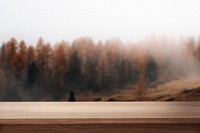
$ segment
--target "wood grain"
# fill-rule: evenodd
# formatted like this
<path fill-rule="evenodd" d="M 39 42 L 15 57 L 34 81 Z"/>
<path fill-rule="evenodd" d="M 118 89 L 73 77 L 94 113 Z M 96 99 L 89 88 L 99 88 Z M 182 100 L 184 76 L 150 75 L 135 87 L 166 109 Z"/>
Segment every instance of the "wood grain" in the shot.
<path fill-rule="evenodd" d="M 74 123 L 78 124 L 85 123 L 96 123 L 94 124 L 103 123 L 116 122 L 117 124 L 120 120 L 123 123 L 154 123 L 158 122 L 165 123 L 188 123 L 186 122 L 200 123 L 200 102 L 76 102 L 72 103 L 68 102 L 0 102 L 0 124 L 9 124 L 7 123 L 14 124 L 26 124 L 24 123 L 33 124 L 46 124 L 50 123 L 63 124 Z"/>
<path fill-rule="evenodd" d="M 189 124 L 185 125 L 175 124 L 129 124 L 122 124 L 118 125 L 114 124 L 89 124 L 84 125 L 80 124 L 71 124 L 65 125 L 59 124 L 61 125 L 6 125 L 0 126 L 0 132 L 3 133 L 51 133 L 148 133 L 195 133 L 199 133 L 200 129 L 200 126 L 196 124 Z"/>
<path fill-rule="evenodd" d="M 145 133 L 143 132 L 153 133 L 157 132 L 162 133 L 200 133 L 200 102 L 72 102 L 74 103 L 68 102 L 0 102 L 0 133 L 19 133 L 23 132 L 36 133 L 34 132 L 43 133 L 52 133 L 57 132 L 62 133 L 66 132 L 75 133 L 79 132 L 96 133 L 100 132 L 108 133 L 112 132 L 119 133 L 123 132 L 126 133 Z"/>

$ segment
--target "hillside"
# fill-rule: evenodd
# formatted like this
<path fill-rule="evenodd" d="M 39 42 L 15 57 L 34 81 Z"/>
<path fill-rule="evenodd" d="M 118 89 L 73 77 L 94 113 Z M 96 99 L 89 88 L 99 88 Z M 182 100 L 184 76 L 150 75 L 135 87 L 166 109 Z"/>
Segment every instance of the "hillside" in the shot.
<path fill-rule="evenodd" d="M 145 88 L 145 91 L 143 91 L 139 100 L 142 101 L 200 101 L 200 76 L 192 76 L 188 77 L 184 77 L 170 81 L 158 81 L 150 85 Z M 116 90 L 115 92 L 99 93 L 86 92 L 76 93 L 76 97 L 78 101 L 136 101 L 139 99 L 136 97 L 138 94 L 136 88 L 136 86 L 134 86 L 130 88 Z M 66 101 L 67 97 L 66 97 L 62 99 L 64 100 L 65 99 Z"/>
<path fill-rule="evenodd" d="M 145 93 L 144 99 L 146 98 L 150 100 L 163 101 L 187 101 L 200 100 L 200 76 L 190 76 L 192 77 L 187 77 L 171 81 L 161 84 L 157 84 L 159 85 L 155 86 L 152 88 L 150 87 L 146 89 L 148 89 Z"/>

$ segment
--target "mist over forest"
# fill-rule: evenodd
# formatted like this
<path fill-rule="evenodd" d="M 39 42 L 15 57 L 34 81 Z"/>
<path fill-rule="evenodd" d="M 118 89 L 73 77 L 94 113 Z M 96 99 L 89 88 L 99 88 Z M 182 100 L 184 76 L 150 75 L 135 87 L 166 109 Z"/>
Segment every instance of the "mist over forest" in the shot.
<path fill-rule="evenodd" d="M 28 44 L 24 41 L 17 40 L 12 38 L 1 45 L 0 54 L 0 101 L 37 101 L 66 100 L 71 91 L 78 95 L 88 94 L 82 100 L 86 99 L 92 95 L 96 95 L 111 94 L 116 91 L 120 91 L 122 92 L 129 89 L 133 90 L 134 99 L 131 100 L 145 100 L 141 98 L 145 91 L 149 91 L 151 87 L 163 82 L 168 82 L 183 78 L 200 76 L 200 39 L 196 39 L 192 37 L 188 37 L 176 39 L 163 36 L 149 36 L 151 37 L 135 42 L 124 43 L 118 39 L 111 39 L 103 42 L 103 41 L 94 42 L 91 37 L 81 37 L 76 39 L 71 43 L 64 41 L 53 44 L 46 42 L 43 38 L 39 38 L 37 44 Z M 100 97 L 95 100 L 102 100 Z"/>

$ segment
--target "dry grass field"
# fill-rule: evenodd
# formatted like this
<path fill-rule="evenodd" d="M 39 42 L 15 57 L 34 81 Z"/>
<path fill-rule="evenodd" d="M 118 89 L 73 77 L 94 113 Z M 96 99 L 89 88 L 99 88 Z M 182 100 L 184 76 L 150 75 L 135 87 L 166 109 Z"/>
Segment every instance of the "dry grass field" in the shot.
<path fill-rule="evenodd" d="M 140 101 L 200 101 L 200 76 L 191 76 L 189 77 L 185 77 L 179 78 L 169 81 L 158 81 L 150 85 L 146 86 L 141 93 Z M 113 92 L 98 93 L 86 92 L 82 92 L 76 93 L 76 99 L 79 101 L 137 101 L 137 94 L 138 96 L 137 88 L 136 86 L 132 86 L 124 89 L 120 89 Z M 65 97 L 61 100 L 65 101 L 68 97 Z"/>

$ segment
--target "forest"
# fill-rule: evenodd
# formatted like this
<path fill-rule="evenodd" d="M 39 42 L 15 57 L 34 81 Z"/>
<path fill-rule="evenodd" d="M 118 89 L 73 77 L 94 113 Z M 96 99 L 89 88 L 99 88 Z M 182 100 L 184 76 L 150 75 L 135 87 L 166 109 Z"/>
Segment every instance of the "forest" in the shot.
<path fill-rule="evenodd" d="M 112 94 L 116 90 L 122 91 L 130 88 L 134 88 L 134 92 L 136 96 L 136 100 L 139 100 L 145 90 L 158 82 L 175 80 L 181 77 L 196 75 L 200 75 L 200 39 L 196 40 L 192 37 L 188 37 L 177 39 L 162 36 L 158 37 L 152 36 L 151 37 L 135 42 L 123 42 L 118 39 L 112 39 L 105 41 L 94 41 L 89 37 L 81 37 L 76 39 L 70 43 L 66 41 L 57 42 L 56 44 L 51 44 L 40 37 L 38 40 L 37 44 L 28 44 L 24 41 L 19 41 L 14 38 L 12 38 L 6 42 L 2 43 L 0 50 L 0 101 L 35 101 L 62 100 L 69 95 L 70 92 L 75 92 L 75 94 L 81 94 L 85 92 L 89 92 L 93 94 L 104 94 L 108 93 Z"/>

